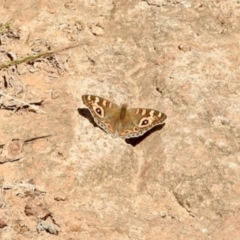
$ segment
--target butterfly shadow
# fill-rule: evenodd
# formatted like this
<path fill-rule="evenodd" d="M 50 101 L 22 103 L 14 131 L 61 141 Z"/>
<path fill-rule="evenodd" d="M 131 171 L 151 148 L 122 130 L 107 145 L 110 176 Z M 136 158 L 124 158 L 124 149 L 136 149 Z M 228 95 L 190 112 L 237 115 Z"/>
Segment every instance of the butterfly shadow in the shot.
<path fill-rule="evenodd" d="M 78 108 L 77 110 L 80 116 L 81 115 L 83 117 L 87 118 L 91 124 L 92 123 L 94 126 L 95 127 L 99 127 L 101 129 L 95 122 L 93 117 L 92 116 L 91 111 L 90 113 L 89 109 L 85 108 Z"/>
<path fill-rule="evenodd" d="M 140 143 L 146 138 L 154 132 L 159 131 L 165 126 L 165 123 L 156 126 L 151 129 L 141 136 L 133 138 L 125 139 L 125 142 L 128 144 L 132 145 L 134 147 L 138 145 Z M 104 131 L 103 129 L 96 124 L 93 117 L 92 116 L 91 112 L 86 108 L 78 108 L 77 110 L 79 114 L 80 115 L 88 119 L 90 123 L 92 123 L 94 127 L 97 127 Z"/>
<path fill-rule="evenodd" d="M 147 132 L 140 136 L 139 137 L 131 138 L 125 140 L 127 144 L 129 144 L 133 146 L 134 147 L 141 143 L 143 140 L 153 133 L 161 130 L 165 125 L 165 123 L 164 123 L 160 125 L 158 125 L 147 131 Z"/>

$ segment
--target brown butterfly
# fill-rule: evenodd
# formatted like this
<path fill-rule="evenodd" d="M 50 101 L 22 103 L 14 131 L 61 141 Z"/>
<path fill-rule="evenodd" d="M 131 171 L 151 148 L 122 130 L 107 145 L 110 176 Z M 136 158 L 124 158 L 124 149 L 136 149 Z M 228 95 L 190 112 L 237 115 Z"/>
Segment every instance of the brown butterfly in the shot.
<path fill-rule="evenodd" d="M 143 108 L 129 108 L 128 110 L 126 104 L 123 104 L 121 107 L 114 103 L 101 97 L 93 95 L 83 95 L 82 98 L 83 102 L 89 109 L 96 123 L 104 130 L 112 135 L 112 137 L 120 137 L 125 139 L 130 138 L 137 137 L 142 135 L 152 128 L 157 125 L 162 124 L 167 117 L 166 114 L 156 110 Z"/>

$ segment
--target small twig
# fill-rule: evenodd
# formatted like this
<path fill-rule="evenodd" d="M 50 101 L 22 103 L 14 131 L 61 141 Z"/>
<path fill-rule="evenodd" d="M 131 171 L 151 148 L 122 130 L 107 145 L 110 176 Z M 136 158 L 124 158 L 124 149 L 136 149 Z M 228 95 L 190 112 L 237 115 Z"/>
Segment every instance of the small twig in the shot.
<path fill-rule="evenodd" d="M 31 104 L 25 101 L 21 100 L 20 100 L 9 95 L 5 94 L 1 91 L 0 92 L 0 97 L 2 94 L 2 96 L 12 99 L 25 105 L 25 106 L 29 106 L 29 108 L 37 112 L 42 113 L 46 113 L 46 112 L 40 109 L 38 108 L 40 107 Z"/>
<path fill-rule="evenodd" d="M 35 141 L 36 140 L 45 138 L 53 136 L 52 134 L 48 134 L 50 135 L 45 135 L 41 136 L 28 139 L 23 141 L 24 143 L 24 144 Z M 0 144 L 0 148 L 1 148 L 5 147 L 3 146 L 7 144 Z"/>
<path fill-rule="evenodd" d="M 48 134 L 50 135 L 45 135 L 37 137 L 32 138 L 25 140 L 24 139 L 24 143 L 27 143 L 32 142 L 36 140 L 45 138 L 53 136 L 52 134 Z"/>
<path fill-rule="evenodd" d="M 56 53 L 64 51 L 80 46 L 82 44 L 75 44 L 77 45 L 73 45 L 63 48 L 56 49 L 38 53 L 39 54 L 34 54 L 30 56 L 20 58 L 13 61 L 12 61 L 5 63 L 0 64 L 0 70 L 11 66 L 16 65 L 23 63 L 31 62 L 35 60 L 40 58 L 44 58 L 49 56 L 55 53 Z"/>

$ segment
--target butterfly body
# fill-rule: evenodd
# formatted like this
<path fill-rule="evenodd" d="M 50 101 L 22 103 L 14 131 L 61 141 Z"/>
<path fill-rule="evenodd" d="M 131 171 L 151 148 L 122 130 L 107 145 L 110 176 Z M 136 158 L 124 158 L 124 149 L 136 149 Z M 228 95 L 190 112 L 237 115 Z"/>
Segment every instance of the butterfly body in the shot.
<path fill-rule="evenodd" d="M 153 109 L 137 108 L 127 108 L 127 105 L 123 104 L 121 107 L 116 104 L 101 97 L 93 95 L 82 95 L 83 102 L 89 109 L 95 122 L 104 130 L 109 133 L 114 137 L 128 138 L 137 137 L 143 134 L 155 126 L 163 123 L 167 116 L 165 114 Z"/>

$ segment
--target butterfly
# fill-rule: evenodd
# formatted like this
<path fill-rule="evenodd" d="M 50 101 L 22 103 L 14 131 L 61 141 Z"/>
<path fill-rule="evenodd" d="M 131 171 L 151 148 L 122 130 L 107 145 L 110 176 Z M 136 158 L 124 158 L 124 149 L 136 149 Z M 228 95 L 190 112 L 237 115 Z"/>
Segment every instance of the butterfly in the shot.
<path fill-rule="evenodd" d="M 83 95 L 82 97 L 83 103 L 87 106 L 90 111 L 95 122 L 104 130 L 112 135 L 112 137 L 120 137 L 125 139 L 137 137 L 142 135 L 155 126 L 163 123 L 167 117 L 165 114 L 157 110 L 150 109 L 144 108 L 127 108 L 127 104 L 120 106 L 108 100 L 98 96 L 92 95 Z"/>

